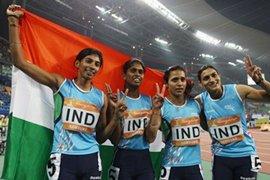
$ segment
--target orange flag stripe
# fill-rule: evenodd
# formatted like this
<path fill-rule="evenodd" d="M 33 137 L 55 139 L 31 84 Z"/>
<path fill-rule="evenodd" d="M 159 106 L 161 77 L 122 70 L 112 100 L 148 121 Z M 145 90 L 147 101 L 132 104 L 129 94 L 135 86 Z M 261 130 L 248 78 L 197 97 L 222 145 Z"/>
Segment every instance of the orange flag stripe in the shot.
<path fill-rule="evenodd" d="M 65 77 L 70 78 L 76 77 L 77 70 L 74 65 L 75 58 L 78 52 L 84 48 L 89 47 L 98 49 L 103 53 L 104 59 L 104 66 L 94 79 L 93 82 L 95 86 L 102 90 L 105 90 L 104 83 L 110 84 L 113 91 L 114 91 L 118 88 L 122 89 L 124 81 L 121 76 L 122 70 L 122 66 L 130 57 L 130 56 L 114 49 L 102 43 L 85 36 L 81 35 L 38 16 L 26 11 L 25 10 L 25 15 L 22 20 L 21 25 L 21 38 L 26 59 L 42 68 L 43 69 L 52 72 L 60 74 Z M 163 73 L 155 69 L 147 68 L 146 71 L 145 78 L 140 89 L 142 93 L 153 95 L 155 92 L 155 83 L 163 84 L 162 79 Z"/>

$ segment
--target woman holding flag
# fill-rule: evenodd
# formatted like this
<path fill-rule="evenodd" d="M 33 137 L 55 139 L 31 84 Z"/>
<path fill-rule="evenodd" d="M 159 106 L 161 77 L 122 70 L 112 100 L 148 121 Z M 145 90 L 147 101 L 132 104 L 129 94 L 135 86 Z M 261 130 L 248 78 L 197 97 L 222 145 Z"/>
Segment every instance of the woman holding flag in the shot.
<path fill-rule="evenodd" d="M 55 119 L 53 143 L 50 160 L 48 164 L 48 175 L 50 179 L 76 180 L 77 179 L 101 179 L 101 165 L 99 155 L 99 143 L 103 143 L 112 133 L 117 122 L 113 119 L 107 124 L 106 118 L 107 98 L 102 91 L 94 87 L 92 83 L 92 79 L 99 71 L 103 63 L 102 52 L 91 48 L 87 48 L 80 51 L 76 57 L 75 66 L 77 69 L 77 76 L 74 80 L 67 79 L 58 74 L 50 73 L 45 71 L 37 66 L 26 61 L 24 57 L 22 46 L 20 39 L 20 27 L 19 22 L 24 13 L 20 6 L 14 5 L 10 5 L 6 12 L 8 17 L 9 29 L 9 39 L 13 65 L 38 82 L 49 87 L 53 90 L 55 97 Z"/>
<path fill-rule="evenodd" d="M 148 96 L 141 94 L 139 88 L 145 75 L 145 67 L 141 60 L 135 59 L 131 59 L 124 64 L 123 69 L 123 77 L 125 81 L 124 89 L 126 93 L 118 92 L 118 99 L 117 95 L 113 94 L 109 86 L 107 86 L 108 92 L 110 96 L 110 105 L 115 113 L 114 114 L 114 119 L 118 119 L 119 123 L 114 132 L 111 140 L 116 147 L 113 163 L 109 171 L 109 177 L 112 178 L 122 180 L 129 180 L 133 179 L 140 180 L 153 180 L 155 178 L 150 156 L 149 149 L 149 143 L 154 141 L 161 122 L 160 115 L 160 108 L 162 104 L 165 87 L 165 85 L 161 91 L 157 89 L 157 93 L 152 99 Z"/>

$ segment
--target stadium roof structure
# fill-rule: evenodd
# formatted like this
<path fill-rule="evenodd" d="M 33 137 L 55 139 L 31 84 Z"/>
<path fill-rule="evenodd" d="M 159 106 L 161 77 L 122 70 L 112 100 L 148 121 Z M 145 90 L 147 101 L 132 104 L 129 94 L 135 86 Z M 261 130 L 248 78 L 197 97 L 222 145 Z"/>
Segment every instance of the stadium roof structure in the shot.
<path fill-rule="evenodd" d="M 108 0 L 48 0 L 44 1 L 36 0 L 22 0 L 17 2 L 30 11 L 79 33 L 96 39 L 112 47 L 135 57 L 141 57 L 148 66 L 158 69 L 163 70 L 175 64 L 179 64 L 185 67 L 188 71 L 190 77 L 197 80 L 196 73 L 204 64 L 211 64 L 217 68 L 223 76 L 223 82 L 228 83 L 246 83 L 247 79 L 244 71 L 242 59 L 247 53 L 254 58 L 254 62 L 262 68 L 265 73 L 266 78 L 270 79 L 269 69 L 270 65 L 269 61 L 270 55 L 269 47 L 270 43 L 270 1 L 264 0 L 228 0 L 224 1 L 210 0 Z M 4 15 L 5 8 L 11 1 L 1 1 L 1 22 L 7 21 Z M 1 30 L 1 36 L 7 39 L 7 30 Z"/>

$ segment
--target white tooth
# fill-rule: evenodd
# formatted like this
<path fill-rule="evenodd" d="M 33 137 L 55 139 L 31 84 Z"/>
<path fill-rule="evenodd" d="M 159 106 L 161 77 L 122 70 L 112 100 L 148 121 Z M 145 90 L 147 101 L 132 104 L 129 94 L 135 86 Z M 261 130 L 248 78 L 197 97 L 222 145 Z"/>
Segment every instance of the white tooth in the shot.
<path fill-rule="evenodd" d="M 140 82 L 140 79 L 136 78 L 133 80 L 136 82 Z"/>

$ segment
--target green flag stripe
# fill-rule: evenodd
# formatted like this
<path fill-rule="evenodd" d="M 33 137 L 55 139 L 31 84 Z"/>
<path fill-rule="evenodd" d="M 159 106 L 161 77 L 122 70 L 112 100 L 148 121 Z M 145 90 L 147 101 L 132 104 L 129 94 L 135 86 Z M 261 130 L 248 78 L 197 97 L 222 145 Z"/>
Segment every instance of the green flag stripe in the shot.
<path fill-rule="evenodd" d="M 44 127 L 33 124 L 21 119 L 15 117 L 11 117 L 9 121 L 7 144 L 4 167 L 2 177 L 2 179 L 23 180 L 21 179 L 34 180 L 40 180 L 47 179 L 46 170 L 46 165 L 49 158 L 49 154 L 51 149 L 52 143 L 53 131 Z"/>

